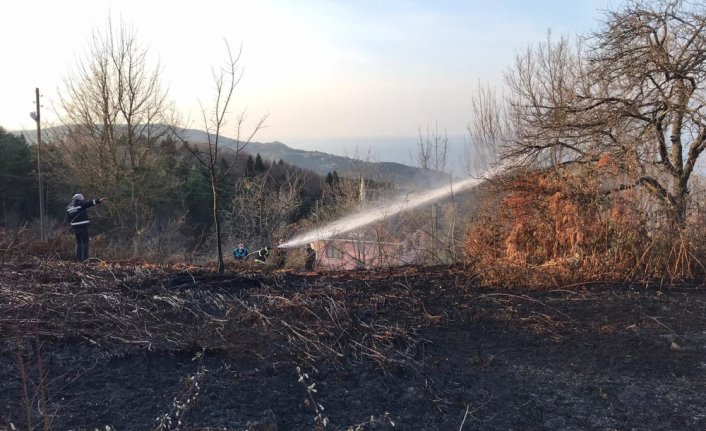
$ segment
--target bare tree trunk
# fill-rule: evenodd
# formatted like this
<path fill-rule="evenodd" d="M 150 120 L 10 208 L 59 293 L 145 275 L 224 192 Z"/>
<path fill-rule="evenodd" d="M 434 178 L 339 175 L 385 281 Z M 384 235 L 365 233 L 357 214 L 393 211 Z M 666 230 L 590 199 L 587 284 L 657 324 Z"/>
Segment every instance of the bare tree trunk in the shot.
<path fill-rule="evenodd" d="M 448 151 L 448 138 L 445 131 L 442 135 L 437 125 L 432 129 L 427 127 L 426 135 L 422 135 L 420 127 L 419 132 L 419 140 L 417 149 L 417 153 L 413 157 L 415 162 L 424 170 L 429 177 L 429 181 L 433 183 L 443 176 L 446 170 Z M 432 203 L 430 207 L 430 230 L 431 245 L 427 255 L 432 259 L 441 260 L 438 252 L 440 247 L 439 232 L 439 222 L 438 218 L 439 207 L 439 203 Z"/>
<path fill-rule="evenodd" d="M 216 236 L 218 259 L 218 273 L 225 273 L 225 267 L 222 248 L 222 241 L 220 220 L 219 211 L 218 199 L 217 186 L 217 179 L 216 175 L 212 173 L 211 178 L 211 183 L 213 203 L 213 218 L 216 232 Z"/>
<path fill-rule="evenodd" d="M 451 192 L 450 196 L 451 202 L 451 217 L 449 229 L 448 234 L 448 250 L 449 256 L 452 262 L 456 262 L 456 203 L 454 191 L 453 186 L 453 181 L 454 180 L 450 179 L 450 186 Z"/>
<path fill-rule="evenodd" d="M 242 75 L 238 63 L 242 49 L 235 58 L 226 42 L 228 61 L 225 68 L 219 72 L 213 71 L 216 93 L 214 102 L 215 106 L 211 114 L 202 106 L 201 112 L 207 135 L 207 147 L 202 150 L 197 145 L 191 146 L 185 145 L 200 164 L 208 171 L 211 185 L 213 204 L 213 219 L 216 231 L 216 235 L 218 259 L 218 272 L 222 274 L 225 270 L 222 247 L 222 236 L 219 211 L 218 186 L 220 181 L 228 176 L 235 164 L 238 154 L 246 147 L 257 132 L 263 126 L 266 116 L 260 119 L 245 140 L 241 142 L 241 132 L 243 123 L 245 119 L 245 112 L 241 113 L 237 120 L 236 129 L 235 146 L 230 148 L 232 157 L 232 161 L 221 170 L 219 165 L 223 159 L 221 144 L 222 131 L 226 123 L 226 118 L 231 100 Z"/>

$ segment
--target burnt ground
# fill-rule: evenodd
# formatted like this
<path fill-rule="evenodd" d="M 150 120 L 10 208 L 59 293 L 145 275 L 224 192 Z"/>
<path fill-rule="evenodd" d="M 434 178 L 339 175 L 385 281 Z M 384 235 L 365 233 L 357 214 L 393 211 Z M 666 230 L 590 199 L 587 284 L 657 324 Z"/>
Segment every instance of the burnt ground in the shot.
<path fill-rule="evenodd" d="M 0 427 L 27 429 L 27 421 L 41 429 L 93 429 L 270 430 L 433 430 L 626 429 L 706 430 L 706 290 L 685 287 L 657 288 L 619 284 L 595 284 L 543 290 L 478 288 L 460 268 L 403 268 L 389 271 L 306 274 L 255 271 L 245 268 L 219 275 L 188 267 L 157 267 L 125 263 L 80 265 L 71 263 L 30 261 L 23 264 L 6 264 L 0 273 Z"/>

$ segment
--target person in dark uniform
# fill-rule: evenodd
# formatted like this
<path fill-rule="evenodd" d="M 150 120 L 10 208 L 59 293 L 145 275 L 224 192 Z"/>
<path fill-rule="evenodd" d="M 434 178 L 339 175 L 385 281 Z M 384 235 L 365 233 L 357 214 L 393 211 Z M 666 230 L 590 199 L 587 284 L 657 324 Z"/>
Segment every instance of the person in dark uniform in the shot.
<path fill-rule="evenodd" d="M 266 262 L 270 252 L 270 250 L 269 246 L 267 246 L 263 248 L 254 253 L 255 254 L 255 258 L 254 259 L 256 262 L 264 264 Z"/>
<path fill-rule="evenodd" d="M 76 247 L 76 258 L 80 263 L 89 259 L 89 227 L 90 223 L 88 216 L 87 209 L 103 202 L 107 201 L 107 198 L 97 198 L 90 200 L 84 200 L 83 194 L 75 194 L 66 209 L 67 213 L 67 219 L 72 227 L 75 235 Z"/>
<path fill-rule="evenodd" d="M 305 271 L 313 271 L 315 266 L 316 260 L 316 251 L 313 249 L 312 244 L 307 244 L 306 251 Z"/>
<path fill-rule="evenodd" d="M 287 256 L 287 249 L 280 247 L 285 242 L 281 239 L 280 239 L 277 246 L 272 250 L 272 254 L 271 259 L 273 266 L 278 269 L 281 269 L 285 267 Z"/>

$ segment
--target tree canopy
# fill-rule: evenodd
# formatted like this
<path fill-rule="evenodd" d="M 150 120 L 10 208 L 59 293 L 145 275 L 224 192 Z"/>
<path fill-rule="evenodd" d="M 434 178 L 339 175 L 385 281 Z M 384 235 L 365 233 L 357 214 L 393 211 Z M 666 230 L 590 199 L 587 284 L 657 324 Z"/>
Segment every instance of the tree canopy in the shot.
<path fill-rule="evenodd" d="M 7 225 L 11 212 L 21 219 L 27 217 L 34 192 L 34 179 L 33 160 L 30 148 L 23 137 L 14 135 L 0 127 L 0 202 L 2 213 L 0 213 L 0 225 Z"/>
<path fill-rule="evenodd" d="M 538 166 L 561 165 L 575 163 L 601 165 L 609 163 L 619 169 L 620 176 L 612 177 L 618 189 L 637 187 L 644 189 L 660 203 L 672 219 L 679 223 L 685 221 L 691 176 L 706 145 L 706 7 L 703 3 L 672 0 L 649 1 L 633 0 L 607 13 L 603 25 L 588 37 L 580 39 L 574 49 L 566 38 L 555 40 L 550 37 L 544 42 L 517 55 L 515 63 L 506 76 L 509 92 L 507 100 L 508 115 L 503 154 L 506 160 Z"/>

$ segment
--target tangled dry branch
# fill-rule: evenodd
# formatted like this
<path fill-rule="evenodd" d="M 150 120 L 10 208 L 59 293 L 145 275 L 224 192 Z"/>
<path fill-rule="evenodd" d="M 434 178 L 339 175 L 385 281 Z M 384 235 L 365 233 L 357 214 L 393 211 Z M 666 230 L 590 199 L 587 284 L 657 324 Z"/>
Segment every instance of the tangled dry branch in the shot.
<path fill-rule="evenodd" d="M 285 273 L 273 274 L 259 278 L 245 272 L 221 274 L 207 273 L 193 268 L 141 265 L 131 262 L 82 265 L 64 262 L 53 262 L 44 266 L 28 261 L 20 271 L 5 271 L 0 281 L 0 332 L 16 338 L 31 337 L 54 340 L 77 338 L 112 351 L 116 348 L 137 348 L 169 351 L 202 349 L 231 355 L 249 351 L 277 351 L 276 346 L 288 344 L 294 360 L 312 365 L 324 360 L 339 360 L 346 358 L 357 361 L 372 360 L 384 367 L 386 363 L 408 360 L 415 345 L 420 342 L 419 329 L 443 321 L 443 316 L 429 314 L 419 297 L 402 281 L 390 282 L 386 289 L 368 289 L 365 285 L 334 277 L 311 284 L 306 277 Z"/>

